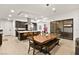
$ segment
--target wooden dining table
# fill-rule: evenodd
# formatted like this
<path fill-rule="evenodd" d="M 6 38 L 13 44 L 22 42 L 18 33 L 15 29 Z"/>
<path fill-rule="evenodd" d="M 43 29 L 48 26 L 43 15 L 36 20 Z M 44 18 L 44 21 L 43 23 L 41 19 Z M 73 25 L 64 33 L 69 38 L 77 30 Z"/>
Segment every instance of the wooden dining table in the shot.
<path fill-rule="evenodd" d="M 46 48 L 42 50 L 42 48 L 41 49 L 42 52 L 50 54 L 50 50 L 57 44 L 59 44 L 59 38 L 58 40 L 56 36 L 52 37 L 54 38 L 48 39 L 50 37 L 48 37 L 44 35 L 37 35 L 39 36 L 34 36 L 33 39 L 36 43 L 38 43 L 41 47 L 45 47 Z M 51 45 L 51 49 L 50 47 Z"/>
<path fill-rule="evenodd" d="M 42 35 L 37 35 L 39 36 L 34 36 L 34 41 L 35 41 L 41 44 L 44 44 L 55 39 L 56 37 L 57 36 L 53 36 L 53 38 L 49 38 L 48 36 Z"/>

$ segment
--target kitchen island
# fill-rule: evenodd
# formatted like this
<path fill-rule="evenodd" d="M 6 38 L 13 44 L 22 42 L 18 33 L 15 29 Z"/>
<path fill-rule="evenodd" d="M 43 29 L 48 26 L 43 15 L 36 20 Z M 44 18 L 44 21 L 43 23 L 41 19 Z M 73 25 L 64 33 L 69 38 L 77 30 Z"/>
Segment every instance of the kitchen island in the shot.
<path fill-rule="evenodd" d="M 40 34 L 40 31 L 18 31 L 18 39 L 21 40 L 26 40 L 28 36 L 28 33 L 33 33 L 33 36 L 36 35 Z"/>

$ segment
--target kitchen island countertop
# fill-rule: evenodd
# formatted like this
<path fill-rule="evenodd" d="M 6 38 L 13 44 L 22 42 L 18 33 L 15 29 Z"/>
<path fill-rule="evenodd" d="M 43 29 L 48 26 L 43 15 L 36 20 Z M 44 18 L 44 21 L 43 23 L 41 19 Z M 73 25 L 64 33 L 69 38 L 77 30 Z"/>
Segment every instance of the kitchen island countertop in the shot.
<path fill-rule="evenodd" d="M 18 33 L 22 33 L 29 32 L 40 32 L 38 31 L 18 31 Z"/>

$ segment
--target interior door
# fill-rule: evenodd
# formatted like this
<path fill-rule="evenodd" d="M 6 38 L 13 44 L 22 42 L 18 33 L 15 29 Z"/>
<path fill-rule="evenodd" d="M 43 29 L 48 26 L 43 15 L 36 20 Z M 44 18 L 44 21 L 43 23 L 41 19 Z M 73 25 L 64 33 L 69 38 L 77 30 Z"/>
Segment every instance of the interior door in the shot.
<path fill-rule="evenodd" d="M 4 25 L 4 35 L 12 35 L 12 22 L 10 21 L 6 21 Z"/>

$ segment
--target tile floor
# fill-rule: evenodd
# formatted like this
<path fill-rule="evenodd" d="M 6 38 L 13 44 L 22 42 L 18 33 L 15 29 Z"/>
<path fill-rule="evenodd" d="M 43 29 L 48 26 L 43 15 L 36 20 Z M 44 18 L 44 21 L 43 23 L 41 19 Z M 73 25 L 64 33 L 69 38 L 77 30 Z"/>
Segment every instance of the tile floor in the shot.
<path fill-rule="evenodd" d="M 7 37 L 3 37 L 3 43 L 1 47 L 0 48 L 0 55 L 28 55 L 27 51 L 28 53 L 28 43 L 29 45 L 28 40 L 20 41 L 15 37 L 11 36 L 5 36 Z M 62 39 L 60 41 L 60 45 L 62 46 L 57 46 L 50 51 L 51 55 L 74 55 L 75 54 L 74 50 L 75 52 L 74 48 L 74 44 L 72 40 Z M 39 52 L 39 51 L 36 50 L 36 55 L 44 55 L 44 54 Z M 29 54 L 30 55 L 32 55 L 33 49 L 32 51 L 32 47 L 31 50 Z"/>

